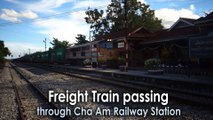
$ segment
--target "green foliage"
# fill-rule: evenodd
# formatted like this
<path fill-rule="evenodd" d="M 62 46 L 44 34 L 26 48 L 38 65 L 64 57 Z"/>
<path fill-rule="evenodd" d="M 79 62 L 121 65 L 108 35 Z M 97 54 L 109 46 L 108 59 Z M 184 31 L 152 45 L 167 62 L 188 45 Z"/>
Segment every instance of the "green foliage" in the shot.
<path fill-rule="evenodd" d="M 89 42 L 90 41 L 86 40 L 86 36 L 81 34 L 77 34 L 77 37 L 74 38 L 76 38 L 76 42 L 75 45 L 79 45 L 84 44 Z"/>
<path fill-rule="evenodd" d="M 119 65 L 125 65 L 126 61 L 125 58 L 123 58 L 119 57 L 118 60 Z"/>
<path fill-rule="evenodd" d="M 150 70 L 154 70 L 159 66 L 161 61 L 159 60 L 161 59 L 151 58 L 149 59 L 148 59 L 144 62 L 145 68 Z"/>
<path fill-rule="evenodd" d="M 100 65 L 106 64 L 107 60 L 105 59 L 99 59 L 98 62 Z"/>
<path fill-rule="evenodd" d="M 158 30 L 162 29 L 163 27 L 161 24 L 161 20 L 155 17 L 155 12 L 149 8 L 150 6 L 136 1 L 138 0 L 127 0 L 127 3 L 125 4 L 121 2 L 119 1 L 121 0 L 114 0 L 107 6 L 106 15 L 105 17 L 104 15 L 104 11 L 95 9 L 93 10 L 87 10 L 86 13 L 87 17 L 85 17 L 86 23 L 90 24 L 90 28 L 94 30 L 93 34 L 102 35 L 112 32 L 116 32 L 122 30 L 126 27 L 125 24 L 126 23 L 125 19 L 127 19 L 127 25 L 128 29 L 133 29 L 141 27 L 141 26 L 148 30 L 152 32 Z"/>
<path fill-rule="evenodd" d="M 91 60 L 89 59 L 85 59 L 83 62 L 84 65 L 91 65 Z"/>
<path fill-rule="evenodd" d="M 4 43 L 5 42 L 0 40 L 0 61 L 1 63 L 5 62 L 4 56 L 5 58 L 7 55 L 11 55 L 11 54 L 8 48 L 6 47 L 5 47 Z"/>
<path fill-rule="evenodd" d="M 70 46 L 69 42 L 65 40 L 63 41 L 59 41 L 58 38 L 54 38 L 53 36 L 53 41 L 49 43 L 53 45 L 53 48 L 51 49 L 65 48 L 65 49 L 69 47 Z"/>
<path fill-rule="evenodd" d="M 84 18 L 86 19 L 85 20 L 89 25 L 90 23 L 90 28 L 93 29 L 93 34 L 96 35 L 103 35 L 107 32 L 109 32 L 109 23 L 107 19 L 103 16 L 104 12 L 103 10 L 93 9 L 95 10 L 88 10 L 84 13 L 88 16 Z"/>

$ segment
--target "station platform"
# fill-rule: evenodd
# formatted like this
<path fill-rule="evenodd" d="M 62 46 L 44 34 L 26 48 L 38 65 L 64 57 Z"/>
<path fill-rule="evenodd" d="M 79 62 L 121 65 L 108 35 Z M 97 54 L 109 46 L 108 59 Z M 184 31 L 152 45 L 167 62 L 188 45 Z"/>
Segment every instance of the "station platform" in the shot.
<path fill-rule="evenodd" d="M 213 78 L 209 76 L 200 76 L 190 75 L 176 74 L 172 74 L 164 73 L 160 75 L 156 75 L 148 74 L 149 73 L 145 70 L 135 70 L 121 71 L 118 69 L 110 69 L 108 68 L 104 69 L 100 68 L 84 67 L 78 67 L 66 65 L 55 65 L 58 67 L 65 68 L 69 70 L 73 70 L 82 72 L 86 72 L 90 74 L 97 74 L 97 73 L 102 75 L 111 76 L 119 76 L 119 78 L 139 79 L 142 78 L 154 79 L 158 79 L 170 81 L 174 81 L 179 82 L 177 81 L 184 82 L 188 82 L 195 83 L 206 84 L 213 85 Z"/>

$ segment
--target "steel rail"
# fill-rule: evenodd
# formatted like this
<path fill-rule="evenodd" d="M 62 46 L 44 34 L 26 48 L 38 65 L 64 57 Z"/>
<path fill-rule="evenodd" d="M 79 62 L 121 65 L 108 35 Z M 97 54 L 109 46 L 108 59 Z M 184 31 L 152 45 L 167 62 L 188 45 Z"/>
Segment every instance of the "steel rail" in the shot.
<path fill-rule="evenodd" d="M 62 74 L 66 75 L 83 79 L 91 80 L 101 82 L 108 83 L 124 87 L 137 90 L 143 89 L 145 88 L 146 90 L 144 91 L 148 91 L 151 89 L 159 91 L 159 92 L 168 91 L 171 97 L 176 98 L 183 101 L 190 103 L 199 103 L 199 105 L 203 105 L 209 107 L 213 106 L 213 97 L 211 94 L 207 94 L 200 92 L 195 92 L 191 90 L 186 90 L 182 89 L 163 86 L 155 85 L 149 83 L 133 81 L 129 80 L 129 81 L 122 79 L 110 77 L 102 76 L 97 76 L 89 74 L 70 71 L 69 70 L 69 69 L 64 68 L 64 71 L 62 71 L 58 70 L 53 67 L 50 67 L 45 65 L 39 66 L 38 65 L 34 67 L 37 67 L 42 68 L 47 70 Z M 204 100 L 206 100 L 206 102 L 203 101 L 195 98 L 201 98 Z"/>
<path fill-rule="evenodd" d="M 52 102 L 48 102 L 48 98 L 42 91 L 29 81 L 27 77 L 23 75 L 17 67 L 13 64 L 11 64 L 12 67 L 16 72 L 18 74 L 33 88 L 37 93 L 39 93 L 40 96 L 46 100 L 44 101 L 47 101 L 51 107 L 52 105 L 52 107 L 57 109 L 60 107 Z M 20 114 L 21 116 L 21 120 L 26 120 L 24 116 L 23 111 L 21 107 L 22 106 L 21 104 L 21 100 L 18 92 L 17 85 L 16 87 L 15 83 L 12 84 L 14 84 L 17 95 L 19 107 Z M 67 116 L 64 118 L 63 119 L 67 120 L 71 119 L 67 117 L 69 116 Z"/>

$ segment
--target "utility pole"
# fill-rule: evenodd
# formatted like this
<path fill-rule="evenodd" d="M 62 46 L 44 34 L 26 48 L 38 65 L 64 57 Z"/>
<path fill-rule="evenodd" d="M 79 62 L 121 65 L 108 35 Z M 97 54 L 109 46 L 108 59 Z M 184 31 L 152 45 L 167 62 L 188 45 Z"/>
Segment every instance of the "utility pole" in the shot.
<path fill-rule="evenodd" d="M 89 36 L 90 48 L 90 58 L 91 56 L 90 62 L 92 66 L 92 57 L 93 59 L 92 52 L 93 54 L 92 48 L 93 50 L 92 41 L 92 37 L 91 33 L 94 31 L 90 30 L 89 32 Z"/>
<path fill-rule="evenodd" d="M 128 45 L 129 47 L 128 42 L 128 23 L 127 16 L 128 12 L 127 14 L 128 10 L 127 12 L 127 0 L 124 0 L 124 4 L 125 14 L 125 48 L 126 54 L 125 52 L 126 56 L 126 70 L 128 68 L 129 64 L 129 57 L 128 48 L 129 50 Z"/>
<path fill-rule="evenodd" d="M 30 48 L 28 49 L 29 51 L 29 55 L 30 53 Z"/>
<path fill-rule="evenodd" d="M 46 50 L 46 37 L 45 40 L 42 41 L 45 43 L 45 52 Z"/>

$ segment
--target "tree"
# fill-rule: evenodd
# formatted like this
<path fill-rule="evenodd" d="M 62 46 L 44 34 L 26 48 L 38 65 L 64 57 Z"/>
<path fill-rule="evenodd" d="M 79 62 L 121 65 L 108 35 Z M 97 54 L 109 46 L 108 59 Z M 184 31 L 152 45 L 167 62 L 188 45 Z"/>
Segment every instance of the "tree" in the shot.
<path fill-rule="evenodd" d="M 122 30 L 127 26 L 124 25 L 127 25 L 128 29 L 135 29 L 142 26 L 143 27 L 148 30 L 152 32 L 155 31 L 162 29 L 163 27 L 161 24 L 161 20 L 155 17 L 155 12 L 149 8 L 150 6 L 136 1 L 138 0 L 126 0 L 126 4 L 121 2 L 119 1 L 121 0 L 114 0 L 107 6 L 106 15 L 105 17 L 104 15 L 104 11 L 95 9 L 93 10 L 88 10 L 85 12 L 87 16 L 85 19 L 88 24 L 90 24 L 90 28 L 94 30 L 94 34 L 101 35 L 108 34 L 106 33 L 116 32 Z"/>
<path fill-rule="evenodd" d="M 68 48 L 70 46 L 69 42 L 65 40 L 63 41 L 59 41 L 58 38 L 54 38 L 53 36 L 53 41 L 49 43 L 53 45 L 53 48 L 52 49 L 64 48 Z"/>
<path fill-rule="evenodd" d="M 107 7 L 106 13 L 106 17 L 107 21 L 109 21 L 111 24 L 112 25 L 107 27 L 109 27 L 111 32 L 115 32 L 120 30 L 121 27 L 122 29 L 125 28 L 125 10 L 123 6 L 122 8 L 122 3 L 117 0 L 115 0 L 111 2 Z"/>
<path fill-rule="evenodd" d="M 88 10 L 84 13 L 88 16 L 87 17 L 85 17 L 85 19 L 88 24 L 92 24 L 90 26 L 91 29 L 93 29 L 93 34 L 95 35 L 100 34 L 98 35 L 103 35 L 107 32 L 109 32 L 108 23 L 108 22 L 104 16 L 103 17 L 104 11 L 102 10 L 95 9 L 93 10 Z"/>
<path fill-rule="evenodd" d="M 1 63 L 5 61 L 4 57 L 8 56 L 6 55 L 11 55 L 11 54 L 8 48 L 4 46 L 4 41 L 0 40 L 0 61 Z"/>
<path fill-rule="evenodd" d="M 74 38 L 76 38 L 76 42 L 75 45 L 77 45 L 84 44 L 89 42 L 90 41 L 86 40 L 86 36 L 81 34 L 77 34 L 77 37 Z"/>

